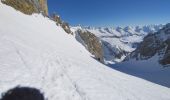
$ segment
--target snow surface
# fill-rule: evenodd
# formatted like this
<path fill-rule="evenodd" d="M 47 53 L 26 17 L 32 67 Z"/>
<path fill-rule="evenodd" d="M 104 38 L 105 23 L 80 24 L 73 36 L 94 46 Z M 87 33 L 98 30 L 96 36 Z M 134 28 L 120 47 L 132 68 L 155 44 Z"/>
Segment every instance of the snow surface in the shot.
<path fill-rule="evenodd" d="M 170 66 L 169 68 L 167 64 L 167 67 L 162 67 L 164 66 L 160 65 L 158 60 L 159 56 L 157 55 L 156 55 L 151 58 L 147 60 L 141 60 L 131 59 L 128 61 L 123 62 L 118 64 L 112 65 L 110 66 L 113 67 L 115 69 L 120 71 L 134 76 L 139 77 L 152 82 L 156 83 L 160 85 L 166 86 L 166 87 L 170 88 L 170 77 L 167 76 L 170 76 Z"/>
<path fill-rule="evenodd" d="M 49 19 L 42 16 L 43 15 L 34 14 L 30 16 L 21 13 L 8 6 L 4 5 L 0 2 L 0 94 L 6 91 L 9 89 L 19 85 L 22 86 L 28 86 L 35 87 L 40 89 L 44 92 L 45 96 L 49 100 L 170 100 L 170 89 L 147 81 L 130 75 L 125 74 L 110 68 L 104 65 L 93 59 L 87 50 L 79 43 L 78 43 L 74 37 L 65 33 L 63 29 L 55 24 L 54 22 Z"/>

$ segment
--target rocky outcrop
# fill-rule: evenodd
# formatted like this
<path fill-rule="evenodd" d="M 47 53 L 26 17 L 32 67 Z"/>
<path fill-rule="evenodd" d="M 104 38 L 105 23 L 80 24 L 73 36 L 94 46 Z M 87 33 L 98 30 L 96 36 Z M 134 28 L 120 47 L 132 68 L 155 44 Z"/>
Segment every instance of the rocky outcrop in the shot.
<path fill-rule="evenodd" d="M 73 34 L 73 32 L 72 32 L 68 23 L 61 20 L 60 16 L 56 14 L 54 14 L 53 13 L 52 18 L 56 23 L 57 25 L 62 27 L 66 33 L 71 34 Z"/>
<path fill-rule="evenodd" d="M 48 15 L 48 11 L 47 0 L 1 0 L 2 2 L 3 3 L 8 5 L 16 9 L 17 10 L 18 10 L 26 14 L 30 15 L 34 13 L 41 13 L 46 16 Z"/>
<path fill-rule="evenodd" d="M 47 0 L 37 0 L 39 1 L 40 11 L 42 11 L 43 14 L 48 15 L 48 9 Z"/>
<path fill-rule="evenodd" d="M 161 63 L 159 64 L 166 65 L 170 64 L 170 39 L 169 39 L 165 41 L 165 46 L 166 50 L 164 55 L 162 59 L 161 58 L 159 62 Z"/>
<path fill-rule="evenodd" d="M 53 15 L 51 16 L 54 21 L 55 21 L 57 25 L 61 25 L 63 23 L 59 15 L 58 15 L 54 13 L 55 14 L 51 14 Z"/>
<path fill-rule="evenodd" d="M 125 60 L 135 59 L 138 60 L 146 60 L 152 58 L 152 57 L 157 55 L 158 57 L 158 59 L 159 63 L 165 66 L 169 64 L 170 64 L 170 24 L 167 24 L 166 26 L 157 32 L 155 33 L 151 33 L 144 38 L 144 40 L 135 51 L 130 54 Z"/>
<path fill-rule="evenodd" d="M 153 56 L 154 56 L 157 51 L 157 50 L 159 47 L 159 45 L 155 45 L 156 43 L 155 34 L 150 34 L 144 38 L 144 40 L 136 50 L 135 52 L 136 52 L 140 53 L 140 58 L 138 59 L 147 59 Z"/>
<path fill-rule="evenodd" d="M 70 29 L 69 24 L 67 22 L 63 22 L 61 26 L 62 26 L 62 27 L 65 31 L 65 32 L 69 34 L 73 34 L 73 33 Z"/>
<path fill-rule="evenodd" d="M 101 41 L 92 33 L 88 31 L 84 31 L 79 29 L 78 31 L 77 29 L 77 33 L 80 37 L 84 43 L 83 43 L 90 53 L 94 55 L 96 59 L 103 63 L 104 63 L 103 54 L 103 50 Z"/>

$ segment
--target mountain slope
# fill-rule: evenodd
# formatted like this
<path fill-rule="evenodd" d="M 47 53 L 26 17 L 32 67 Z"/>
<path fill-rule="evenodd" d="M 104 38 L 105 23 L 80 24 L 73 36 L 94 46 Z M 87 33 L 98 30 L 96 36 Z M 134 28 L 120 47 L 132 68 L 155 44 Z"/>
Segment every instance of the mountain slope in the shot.
<path fill-rule="evenodd" d="M 170 61 L 168 60 L 170 55 L 170 50 L 169 52 L 170 48 L 170 24 L 165 25 L 162 29 L 159 30 L 159 31 L 152 34 L 148 34 L 144 39 L 144 40 L 139 46 L 132 54 L 127 57 L 127 61 L 129 57 L 129 59 L 145 60 L 149 59 L 156 55 L 158 55 L 159 58 L 157 58 L 160 63 L 160 64 L 165 65 L 166 65 L 170 64 Z"/>
<path fill-rule="evenodd" d="M 135 76 L 140 77 L 145 79 L 156 83 L 162 85 L 169 87 L 170 87 L 170 78 L 167 76 L 170 76 L 170 24 L 167 24 L 161 29 L 159 31 L 152 34 L 148 34 L 144 39 L 144 40 L 138 47 L 138 48 L 129 55 L 126 57 L 125 62 L 119 63 L 121 64 L 111 65 L 115 68 L 126 73 L 131 74 Z"/>
<path fill-rule="evenodd" d="M 136 49 L 140 42 L 142 42 L 144 37 L 149 33 L 155 32 L 162 28 L 164 26 L 162 25 L 147 25 L 149 26 L 145 26 L 139 27 L 141 26 L 132 27 L 128 26 L 123 28 L 123 27 L 110 28 L 100 27 L 94 28 L 96 27 L 72 27 L 73 32 L 74 31 L 80 29 L 86 31 L 88 31 L 94 34 L 100 40 L 102 45 L 102 49 L 103 53 L 101 55 L 103 54 L 103 57 L 105 64 L 111 64 L 115 63 L 122 62 L 126 56 Z"/>
<path fill-rule="evenodd" d="M 12 88 L 18 85 L 25 86 L 30 86 L 34 87 L 39 88 L 43 91 L 45 95 L 48 100 L 110 100 L 147 100 L 145 99 L 154 100 L 170 100 L 170 89 L 135 77 L 128 75 L 112 69 L 102 64 L 90 57 L 91 56 L 82 45 L 78 43 L 72 35 L 68 35 L 62 28 L 58 26 L 52 21 L 47 18 L 43 17 L 42 15 L 34 14 L 30 16 L 21 13 L 8 6 L 4 5 L 0 1 L 0 68 L 0 93 L 2 93 L 10 88 Z"/>

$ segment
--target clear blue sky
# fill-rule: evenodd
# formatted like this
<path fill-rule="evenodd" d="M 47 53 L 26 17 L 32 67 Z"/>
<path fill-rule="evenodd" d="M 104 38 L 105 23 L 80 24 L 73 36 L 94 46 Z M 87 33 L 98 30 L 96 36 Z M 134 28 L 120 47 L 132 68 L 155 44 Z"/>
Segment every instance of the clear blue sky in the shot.
<path fill-rule="evenodd" d="M 90 26 L 118 26 L 135 25 L 156 24 L 162 24 L 170 22 L 170 0 L 48 0 L 49 11 L 50 13 L 55 12 L 57 12 L 62 18 L 64 20 L 68 22 L 72 25 L 78 25 L 78 24 Z"/>

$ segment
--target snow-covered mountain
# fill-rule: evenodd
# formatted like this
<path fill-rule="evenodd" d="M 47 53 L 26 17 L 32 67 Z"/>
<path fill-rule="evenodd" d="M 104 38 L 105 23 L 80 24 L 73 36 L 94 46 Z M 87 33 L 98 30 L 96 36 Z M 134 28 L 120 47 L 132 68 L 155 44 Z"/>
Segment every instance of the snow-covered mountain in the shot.
<path fill-rule="evenodd" d="M 170 75 L 170 24 L 167 24 L 161 29 L 157 32 L 150 34 L 149 34 L 145 37 L 143 41 L 138 47 L 138 48 L 125 58 L 125 62 L 119 63 L 121 64 L 112 65 L 112 66 L 120 71 L 140 77 L 153 82 L 169 87 L 170 87 L 170 78 L 168 77 L 166 77 Z"/>
<path fill-rule="evenodd" d="M 111 63 L 111 64 L 123 61 L 126 56 L 137 48 L 138 44 L 143 41 L 143 39 L 148 33 L 152 33 L 157 31 L 163 27 L 163 25 L 149 25 L 147 26 L 143 26 L 129 27 L 131 26 L 123 27 L 110 28 L 102 27 L 79 27 L 81 26 L 76 27 L 72 27 L 72 29 L 75 33 L 75 30 L 81 30 L 90 32 L 96 36 L 101 41 L 102 45 L 103 57 L 105 65 L 106 64 Z"/>
<path fill-rule="evenodd" d="M 170 63 L 169 58 L 170 54 L 169 49 L 170 51 L 170 24 L 165 25 L 162 29 L 161 29 L 157 32 L 148 34 L 144 39 L 142 43 L 141 42 L 137 49 L 128 56 L 125 60 L 129 60 L 133 59 L 140 60 L 147 60 L 151 58 L 156 55 L 158 55 L 159 58 L 158 59 L 159 63 L 163 65 L 168 66 Z"/>
<path fill-rule="evenodd" d="M 139 27 L 140 26 L 134 27 L 127 27 L 123 28 L 119 27 L 115 28 L 104 28 L 82 27 L 73 27 L 74 30 L 78 30 L 89 31 L 85 34 L 88 34 L 90 32 L 96 36 L 101 43 L 101 48 L 96 48 L 98 49 L 102 49 L 103 53 L 99 53 L 104 57 L 98 57 L 104 59 L 104 63 L 113 68 L 122 72 L 136 76 L 147 80 L 164 86 L 170 87 L 170 77 L 166 77 L 170 75 L 170 68 L 168 67 L 170 64 L 170 52 L 169 54 L 170 40 L 169 36 L 170 32 L 170 24 L 166 24 L 168 25 L 154 25 Z M 116 62 L 120 62 L 122 63 L 114 64 L 114 63 Z M 169 68 L 163 68 L 163 66 L 167 67 Z M 93 48 L 95 47 L 94 45 Z M 100 50 L 95 50 L 98 51 Z"/>
<path fill-rule="evenodd" d="M 170 89 L 147 81 L 115 70 L 108 67 L 91 58 L 91 54 L 79 43 L 76 40 L 72 35 L 68 34 L 59 26 L 57 26 L 55 22 L 41 15 L 37 14 L 29 15 L 25 15 L 8 6 L 5 5 L 0 2 L 0 93 L 19 85 L 22 86 L 29 86 L 38 88 L 44 93 L 45 97 L 49 100 L 115 100 L 166 100 L 170 100 Z"/>

